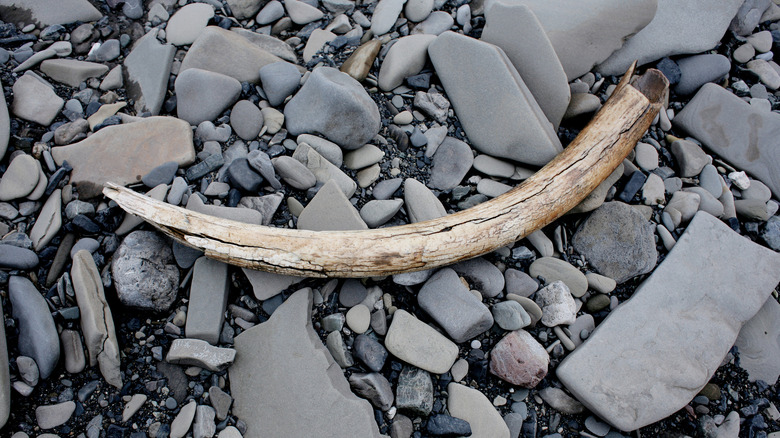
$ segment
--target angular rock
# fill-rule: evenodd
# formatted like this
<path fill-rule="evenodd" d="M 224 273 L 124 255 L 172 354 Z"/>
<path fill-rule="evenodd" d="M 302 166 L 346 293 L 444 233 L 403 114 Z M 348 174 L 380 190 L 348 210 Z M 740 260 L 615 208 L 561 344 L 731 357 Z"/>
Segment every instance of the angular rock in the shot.
<path fill-rule="evenodd" d="M 280 61 L 280 58 L 259 47 L 247 38 L 238 33 L 229 31 L 216 26 L 208 26 L 200 34 L 188 51 L 181 65 L 180 73 L 190 68 L 198 68 L 223 74 L 234 78 L 241 82 L 247 82 L 258 83 L 260 78 L 259 70 L 265 65 Z"/>
<path fill-rule="evenodd" d="M 324 184 L 331 180 L 335 182 L 346 197 L 349 198 L 354 194 L 357 188 L 355 181 L 306 143 L 300 143 L 293 154 L 293 158 L 299 161 L 307 167 L 314 175 L 319 183 Z"/>
<path fill-rule="evenodd" d="M 542 345 L 537 342 L 526 330 L 518 330 L 509 333 L 496 344 L 491 351 L 490 358 L 490 372 L 509 383 L 527 388 L 533 388 L 546 376 L 550 359 L 548 354 Z"/>
<path fill-rule="evenodd" d="M 368 228 L 360 217 L 359 213 L 343 193 L 335 181 L 329 180 L 322 187 L 304 209 L 298 217 L 297 228 L 316 231 L 331 230 L 359 230 Z"/>
<path fill-rule="evenodd" d="M 464 342 L 488 330 L 493 324 L 493 318 L 487 307 L 469 291 L 461 281 L 456 272 L 449 268 L 443 268 L 431 277 L 421 289 L 417 296 L 418 303 L 449 335 L 457 343 Z"/>
<path fill-rule="evenodd" d="M 491 312 L 497 325 L 507 331 L 512 331 L 520 329 L 530 325 L 532 320 L 528 314 L 518 302 L 508 300 L 494 304 L 491 308 Z"/>
<path fill-rule="evenodd" d="M 166 312 L 176 299 L 179 285 L 179 271 L 174 259 L 170 243 L 161 235 L 153 231 L 134 231 L 126 236 L 114 254 L 112 265 L 112 274 L 118 298 L 124 305 L 156 312 Z"/>
<path fill-rule="evenodd" d="M 24 73 L 24 75 L 17 79 L 12 88 L 14 97 L 11 107 L 11 112 L 16 116 L 25 120 L 48 126 L 52 122 L 64 105 L 64 100 L 58 97 L 50 85 L 46 83 L 39 77 L 31 72 Z"/>
<path fill-rule="evenodd" d="M 83 82 L 90 78 L 101 76 L 109 71 L 109 67 L 105 65 L 91 62 L 68 59 L 50 59 L 42 62 L 39 68 L 41 72 L 57 82 L 63 83 L 72 87 L 77 87 Z"/>
<path fill-rule="evenodd" d="M 81 326 L 88 352 L 90 366 L 98 365 L 102 375 L 109 384 L 118 388 L 122 388 L 122 375 L 120 367 L 120 351 L 113 320 L 111 310 L 106 299 L 100 274 L 91 254 L 85 249 L 75 254 L 71 271 L 71 276 L 76 297 L 79 306 Z"/>
<path fill-rule="evenodd" d="M 287 129 L 291 135 L 310 133 L 319 133 L 346 149 L 356 149 L 363 146 L 378 133 L 380 126 L 380 116 L 376 105 L 359 82 L 348 75 L 330 67 L 319 67 L 314 70 L 304 85 L 286 105 L 284 111 Z"/>
<path fill-rule="evenodd" d="M 447 386 L 448 395 L 447 404 L 450 414 L 453 416 L 467 421 L 471 428 L 472 436 L 477 437 L 510 438 L 509 430 L 501 415 L 486 396 L 478 390 L 453 382 Z"/>
<path fill-rule="evenodd" d="M 573 298 L 566 284 L 561 281 L 556 281 L 537 291 L 535 301 L 542 310 L 542 314 L 541 323 L 548 327 L 552 327 L 563 324 L 573 324 L 576 319 L 577 308 Z"/>
<path fill-rule="evenodd" d="M 321 436 L 344 436 L 379 437 L 379 432 L 369 403 L 356 397 L 350 390 L 349 385 L 340 368 L 326 351 L 311 325 L 312 292 L 308 287 L 293 294 L 276 310 L 268 321 L 245 331 L 235 338 L 236 360 L 230 370 L 231 388 L 234 399 L 233 414 L 246 421 L 248 434 L 265 433 L 274 436 L 306 436 L 316 429 Z M 301 412 L 308 412 L 305 416 L 297 415 Z M 322 418 L 332 419 L 323 423 Z"/>
<path fill-rule="evenodd" d="M 472 150 L 466 143 L 453 137 L 446 137 L 437 149 L 433 156 L 432 163 L 431 176 L 428 184 L 432 189 L 447 190 L 453 189 L 459 184 L 471 168 L 474 159 Z"/>
<path fill-rule="evenodd" d="M 68 24 L 80 21 L 85 22 L 95 21 L 102 18 L 102 14 L 86 0 L 65 0 L 58 2 L 56 7 L 43 0 L 0 0 L 0 13 L 4 21 L 16 23 L 20 22 L 36 24 L 36 26 L 43 28 L 51 25 Z"/>
<path fill-rule="evenodd" d="M 69 180 L 78 190 L 80 199 L 88 199 L 100 195 L 104 183 L 109 181 L 122 185 L 139 182 L 142 176 L 163 163 L 173 161 L 183 168 L 195 161 L 195 152 L 192 140 L 192 131 L 188 123 L 171 117 L 151 117 L 133 123 L 106 127 L 80 142 L 71 145 L 52 148 L 51 152 L 56 164 L 61 165 L 65 160 L 74 167 Z"/>
<path fill-rule="evenodd" d="M 584 409 L 584 406 L 576 400 L 567 394 L 561 389 L 553 387 L 547 387 L 538 392 L 540 397 L 548 404 L 556 410 L 564 414 L 571 415 L 582 413 Z"/>
<path fill-rule="evenodd" d="M 376 228 L 384 224 L 394 216 L 400 209 L 403 205 L 403 201 L 399 199 L 393 199 L 391 200 L 372 200 L 366 203 L 360 211 L 360 216 L 369 228 Z"/>
<path fill-rule="evenodd" d="M 776 197 L 780 195 L 780 149 L 774 147 L 775 132 L 780 128 L 780 115 L 772 112 L 768 112 L 747 103 L 727 90 L 715 84 L 705 84 L 688 104 L 675 117 L 673 123 L 686 131 L 699 140 L 708 148 L 730 163 L 751 174 L 768 186 Z"/>
<path fill-rule="evenodd" d="M 297 67 L 293 64 L 284 61 L 266 65 L 260 69 L 260 79 L 265 93 L 271 106 L 279 106 L 296 90 L 300 82 L 301 74 Z"/>
<path fill-rule="evenodd" d="M 236 350 L 229 348 L 223 348 L 212 346 L 208 342 L 197 339 L 174 339 L 171 345 L 165 360 L 169 363 L 196 366 L 207 369 L 214 372 L 219 372 L 231 366 L 236 358 Z"/>
<path fill-rule="evenodd" d="M 596 209 L 578 228 L 572 239 L 572 245 L 581 254 L 585 256 L 590 263 L 599 273 L 613 279 L 619 284 L 633 277 L 650 272 L 655 266 L 658 256 L 655 244 L 653 226 L 632 206 L 619 202 L 609 202 Z"/>
<path fill-rule="evenodd" d="M 135 43 L 131 52 L 125 59 L 124 63 L 125 83 L 129 97 L 136 101 L 135 108 L 137 112 L 149 111 L 153 115 L 158 115 L 162 106 L 168 86 L 168 81 L 170 76 L 171 66 L 176 50 L 172 44 L 161 44 L 157 39 L 158 29 L 153 29 Z"/>
<path fill-rule="evenodd" d="M 635 59 L 639 66 L 662 58 L 680 54 L 705 52 L 715 47 L 728 29 L 729 24 L 744 0 L 699 0 L 689 1 L 682 4 L 674 0 L 657 0 L 657 9 L 651 21 L 634 35 L 617 51 L 597 67 L 598 71 L 606 75 L 622 75 Z"/>
<path fill-rule="evenodd" d="M 32 242 L 34 250 L 39 251 L 45 247 L 54 237 L 59 231 L 62 224 L 62 201 L 61 190 L 58 189 L 53 191 L 42 208 L 30 232 L 30 239 Z"/>
<path fill-rule="evenodd" d="M 393 315 L 393 319 L 385 340 L 385 345 L 389 352 L 401 360 L 417 367 L 436 374 L 442 374 L 449 370 L 457 357 L 458 349 L 454 343 L 431 327 L 404 310 L 397 310 Z"/>
<path fill-rule="evenodd" d="M 709 380 L 736 339 L 740 328 L 757 313 L 780 278 L 780 255 L 752 243 L 709 214 L 699 211 L 664 261 L 635 292 L 631 299 L 610 314 L 584 344 L 571 353 L 557 368 L 556 374 L 568 389 L 589 409 L 617 428 L 628 431 L 637 429 L 668 416 L 685 406 Z M 674 373 L 657 373 L 661 368 L 679 370 Z M 682 332 L 697 334 L 692 337 L 679 337 Z"/>
<path fill-rule="evenodd" d="M 218 343 L 222 329 L 229 290 L 228 264 L 202 257 L 195 262 L 192 273 L 185 333 L 188 338 L 202 339 L 213 345 Z"/>
<path fill-rule="evenodd" d="M 389 49 L 382 62 L 377 80 L 377 83 L 382 90 L 389 91 L 397 87 L 403 83 L 404 78 L 418 74 L 423 68 L 428 58 L 428 54 L 427 50 L 430 43 L 437 37 L 433 35 L 410 35 L 398 39 Z"/>
<path fill-rule="evenodd" d="M 383 411 L 390 409 L 394 400 L 393 390 L 389 381 L 383 375 L 376 373 L 353 373 L 349 378 L 349 382 L 352 389 L 356 394 L 368 400 L 377 408 Z"/>
<path fill-rule="evenodd" d="M 396 405 L 399 410 L 406 411 L 425 416 L 430 415 L 433 407 L 433 385 L 431 377 L 427 371 L 413 367 L 404 367 L 398 378 L 398 383 L 396 387 Z"/>
<path fill-rule="evenodd" d="M 254 17 L 267 0 L 228 0 L 227 3 L 229 5 L 234 17 L 240 20 L 250 19 Z"/>
<path fill-rule="evenodd" d="M 373 39 L 359 46 L 344 62 L 340 68 L 341 71 L 349 75 L 355 79 L 361 82 L 366 78 L 382 46 L 381 40 L 377 39 Z"/>
<path fill-rule="evenodd" d="M 214 6 L 204 3 L 190 3 L 178 9 L 168 21 L 165 29 L 167 42 L 176 46 L 180 46 L 192 44 L 206 27 L 209 21 L 214 15 Z"/>
<path fill-rule="evenodd" d="M 544 165 L 563 149 L 550 123 L 515 69 L 502 50 L 490 44 L 452 32 L 445 32 L 429 45 L 428 51 L 430 58 L 460 120 L 474 147 L 481 152 L 497 157 L 507 158 L 538 166 Z M 489 88 L 478 84 L 492 84 Z"/>
<path fill-rule="evenodd" d="M 570 96 L 567 75 L 555 50 L 543 27 L 532 10 L 526 4 L 504 0 L 494 1 L 486 14 L 486 24 L 480 39 L 500 47 L 509 59 L 550 122 L 557 129 L 569 104 Z M 562 11 L 565 6 L 559 5 Z"/>
<path fill-rule="evenodd" d="M 229 107 L 235 103 L 241 93 L 241 83 L 233 78 L 222 74 L 196 68 L 191 68 L 180 73 L 175 82 L 175 90 L 177 98 L 177 116 L 195 126 L 204 121 L 213 121 Z"/>
<path fill-rule="evenodd" d="M 738 348 L 740 361 L 738 365 L 747 371 L 751 381 L 762 380 L 771 385 L 775 383 L 780 375 L 780 304 L 771 296 L 766 301 L 757 314 L 747 321 L 740 331 L 734 345 Z"/>
<path fill-rule="evenodd" d="M 409 219 L 410 223 L 419 222 L 445 216 L 447 213 L 441 201 L 424 185 L 415 179 L 411 178 L 407 178 L 404 182 L 404 201 Z"/>
<path fill-rule="evenodd" d="M 255 297 L 259 300 L 264 301 L 277 295 L 292 285 L 301 281 L 305 278 L 300 277 L 290 276 L 242 268 L 244 273 L 252 286 Z"/>
<path fill-rule="evenodd" d="M 353 348 L 356 357 L 362 361 L 368 368 L 376 372 L 380 372 L 387 358 L 388 354 L 387 350 L 379 342 L 367 335 L 361 334 L 356 337 L 353 344 Z"/>
<path fill-rule="evenodd" d="M 51 375 L 58 362 L 60 351 L 59 340 L 54 322 L 46 302 L 41 294 L 33 284 L 27 278 L 18 276 L 10 276 L 8 284 L 9 297 L 12 308 L 13 317 L 19 321 L 19 329 L 18 346 L 20 354 L 33 358 L 38 366 L 40 377 L 46 379 Z"/>

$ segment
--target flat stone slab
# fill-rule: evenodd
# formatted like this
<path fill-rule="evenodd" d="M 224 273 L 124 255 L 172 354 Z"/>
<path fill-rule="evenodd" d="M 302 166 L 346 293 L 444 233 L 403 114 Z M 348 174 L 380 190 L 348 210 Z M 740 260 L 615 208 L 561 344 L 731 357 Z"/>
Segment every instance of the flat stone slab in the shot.
<path fill-rule="evenodd" d="M 698 212 L 664 261 L 636 291 L 631 299 L 612 312 L 596 329 L 585 342 L 567 357 L 557 368 L 556 374 L 573 395 L 589 409 L 617 428 L 626 431 L 634 430 L 669 416 L 689 403 L 708 382 L 733 344 L 743 324 L 756 314 L 780 280 L 780 255 L 754 243 L 734 232 L 724 223 L 705 212 Z"/>
<path fill-rule="evenodd" d="M 700 141 L 708 148 L 738 168 L 751 174 L 769 187 L 776 198 L 780 196 L 780 148 L 776 147 L 777 135 L 780 130 L 780 114 L 766 111 L 756 106 L 752 106 L 727 90 L 713 83 L 704 85 L 694 97 L 674 119 L 673 123 Z"/>
<path fill-rule="evenodd" d="M 739 333 L 735 344 L 739 353 L 740 367 L 748 371 L 750 381 L 762 380 L 773 386 L 780 375 L 780 305 L 774 297 L 769 297 L 759 312 L 744 325 Z"/>
<path fill-rule="evenodd" d="M 137 41 L 129 55 L 124 60 L 124 79 L 129 97 L 136 101 L 134 106 L 137 112 L 148 111 L 153 115 L 158 115 L 162 106 L 168 86 L 172 61 L 176 51 L 175 47 L 170 44 L 161 44 L 157 39 L 157 29 L 154 29 Z"/>
<path fill-rule="evenodd" d="M 218 343 L 224 320 L 224 315 L 227 303 L 229 287 L 228 265 L 224 263 L 201 256 L 194 264 L 189 297 L 189 301 L 185 331 L 187 337 L 205 340 L 213 345 Z"/>
<path fill-rule="evenodd" d="M 241 82 L 248 82 L 259 83 L 260 79 L 259 70 L 264 66 L 281 60 L 282 59 L 262 49 L 248 39 L 235 32 L 229 31 L 216 26 L 207 26 L 192 44 L 181 64 L 180 73 L 190 68 L 198 68 L 223 74 L 234 78 Z"/>
<path fill-rule="evenodd" d="M 598 71 L 606 75 L 622 75 L 634 60 L 638 61 L 637 65 L 642 65 L 659 59 L 663 57 L 689 53 L 700 53 L 714 48 L 726 32 L 739 7 L 743 4 L 744 0 L 692 0 L 681 2 L 674 0 L 658 0 L 655 15 L 647 25 L 634 35 L 618 50 L 597 67 Z"/>
<path fill-rule="evenodd" d="M 385 346 L 390 353 L 405 362 L 435 374 L 443 374 L 449 370 L 457 358 L 458 352 L 458 346 L 440 333 L 405 310 L 398 310 L 393 314 L 393 318 L 385 340 Z"/>
<path fill-rule="evenodd" d="M 80 199 L 91 198 L 100 195 L 104 183 L 109 181 L 123 185 L 139 182 L 142 177 L 161 164 L 173 161 L 184 167 L 195 161 L 195 152 L 192 140 L 192 131 L 188 123 L 171 117 L 150 117 L 134 123 L 111 126 L 102 129 L 81 142 L 66 146 L 52 148 L 52 155 L 57 165 L 61 165 L 66 160 L 74 167 L 69 181 L 77 187 Z"/>
<path fill-rule="evenodd" d="M 430 44 L 428 51 L 432 62 L 448 96 L 465 130 L 475 149 L 492 156 L 512 159 L 527 164 L 542 166 L 562 151 L 562 146 L 551 124 L 507 56 L 497 46 L 449 31 L 442 34 Z"/>
<path fill-rule="evenodd" d="M 20 22 L 37 24 L 40 28 L 56 24 L 67 24 L 79 21 L 88 22 L 102 19 L 102 14 L 86 0 L 58 0 L 55 8 L 49 0 L 0 0 L 0 14 L 4 21 L 16 23 Z"/>
<path fill-rule="evenodd" d="M 339 366 L 325 348 L 311 325 L 312 293 L 311 288 L 304 288 L 295 293 L 276 309 L 269 320 L 246 331 L 235 338 L 236 360 L 230 369 L 231 387 L 234 404 L 231 412 L 247 423 L 247 436 L 267 435 L 272 436 L 341 436 L 380 437 L 370 403 L 354 395 Z"/>

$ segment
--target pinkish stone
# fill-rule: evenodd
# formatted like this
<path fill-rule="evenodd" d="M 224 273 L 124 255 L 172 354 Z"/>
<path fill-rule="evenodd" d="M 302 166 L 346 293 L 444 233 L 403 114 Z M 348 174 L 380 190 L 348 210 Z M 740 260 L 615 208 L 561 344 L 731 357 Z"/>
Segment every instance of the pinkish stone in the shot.
<path fill-rule="evenodd" d="M 491 352 L 490 367 L 491 373 L 512 384 L 528 388 L 534 388 L 547 374 L 549 362 L 549 356 L 544 347 L 540 344 L 527 332 L 521 329 L 511 332 L 498 342 Z"/>

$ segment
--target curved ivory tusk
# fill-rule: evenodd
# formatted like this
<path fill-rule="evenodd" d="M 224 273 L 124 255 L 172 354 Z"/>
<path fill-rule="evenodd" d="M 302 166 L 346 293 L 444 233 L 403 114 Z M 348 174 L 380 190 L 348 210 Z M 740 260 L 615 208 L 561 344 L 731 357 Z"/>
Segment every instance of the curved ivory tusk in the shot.
<path fill-rule="evenodd" d="M 557 219 L 575 206 L 600 184 L 622 161 L 643 135 L 662 106 L 669 83 L 661 72 L 652 69 L 629 84 L 635 66 L 632 66 L 601 110 L 566 149 L 537 173 L 509 192 L 469 209 L 432 220 L 394 227 L 355 231 L 313 231 L 253 225 L 217 218 L 160 202 L 112 183 L 107 184 L 102 192 L 128 212 L 137 215 L 184 244 L 203 250 L 208 257 L 239 266 L 304 277 L 370 277 L 435 268 L 478 256 L 514 242 Z"/>

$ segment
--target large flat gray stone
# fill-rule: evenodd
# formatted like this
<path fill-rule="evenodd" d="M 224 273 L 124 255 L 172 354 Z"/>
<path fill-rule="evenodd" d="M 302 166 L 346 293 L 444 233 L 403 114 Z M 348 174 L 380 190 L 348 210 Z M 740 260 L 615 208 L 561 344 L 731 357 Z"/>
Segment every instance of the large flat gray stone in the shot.
<path fill-rule="evenodd" d="M 368 229 L 368 227 L 361 217 L 359 213 L 344 194 L 334 180 L 329 180 L 320 189 L 312 200 L 306 206 L 299 216 L 296 228 L 317 231 L 339 231 Z"/>
<path fill-rule="evenodd" d="M 636 291 L 631 299 L 612 312 L 596 329 L 589 338 L 558 366 L 556 374 L 568 389 L 589 409 L 617 428 L 626 431 L 634 430 L 669 416 L 689 403 L 710 379 L 733 344 L 743 324 L 756 314 L 780 280 L 780 255 L 756 244 L 734 232 L 724 223 L 705 212 L 698 212 L 664 261 Z"/>
<path fill-rule="evenodd" d="M 129 55 L 124 60 L 124 81 L 129 97 L 135 100 L 134 108 L 139 112 L 147 111 L 154 115 L 158 114 L 165 98 L 172 62 L 177 48 L 170 44 L 161 44 L 157 39 L 157 29 L 153 29 L 143 37 L 137 41 Z"/>
<path fill-rule="evenodd" d="M 440 35 L 429 45 L 428 52 L 438 75 L 461 123 L 475 149 L 492 156 L 512 159 L 527 164 L 542 166 L 562 151 L 562 146 L 551 124 L 541 109 L 510 61 L 501 49 L 493 45 L 463 35 L 448 31 Z"/>
<path fill-rule="evenodd" d="M 228 265 L 224 263 L 201 256 L 194 264 L 190 290 L 185 333 L 187 337 L 205 340 L 213 345 L 218 343 L 223 324 L 229 289 Z"/>
<path fill-rule="evenodd" d="M 667 56 L 692 53 L 700 53 L 714 48 L 726 32 L 739 7 L 743 4 L 745 0 L 690 0 L 682 2 L 675 0 L 657 0 L 657 9 L 652 21 L 633 36 L 617 51 L 596 68 L 600 73 L 610 75 L 619 75 L 625 73 L 629 65 L 636 59 L 640 66 Z"/>
<path fill-rule="evenodd" d="M 486 24 L 480 39 L 502 48 L 518 72 L 550 122 L 557 128 L 565 113 L 570 99 L 570 92 L 567 76 L 551 42 L 544 30 L 542 25 L 528 6 L 507 0 L 497 0 L 486 13 Z"/>
<path fill-rule="evenodd" d="M 739 333 L 735 344 L 739 353 L 739 366 L 748 371 L 750 381 L 762 380 L 771 385 L 775 384 L 780 374 L 780 305 L 774 297 L 769 297 L 759 312 L 744 325 Z"/>
<path fill-rule="evenodd" d="M 4 21 L 15 23 L 32 23 L 42 27 L 57 24 L 67 24 L 79 21 L 87 22 L 99 20 L 103 15 L 86 0 L 57 0 L 56 7 L 48 0 L 0 0 L 0 15 Z"/>
<path fill-rule="evenodd" d="M 769 187 L 776 198 L 780 196 L 780 150 L 777 146 L 777 139 L 780 134 L 780 114 L 765 111 L 749 104 L 727 90 L 715 84 L 710 83 L 704 85 L 693 98 L 674 119 L 673 123 L 700 141 L 708 148 L 738 168 L 751 174 Z"/>
<path fill-rule="evenodd" d="M 625 39 L 638 32 L 651 22 L 656 12 L 657 0 L 600 0 L 584 2 L 577 0 L 509 0 L 514 4 L 524 4 L 530 8 L 541 23 L 557 54 L 569 81 L 581 76 L 606 59 L 614 52 L 622 47 Z M 496 0 L 488 0 L 484 6 L 488 14 Z"/>
<path fill-rule="evenodd" d="M 291 295 L 273 314 L 269 320 L 246 331 L 235 338 L 236 360 L 230 369 L 231 387 L 234 404 L 231 412 L 247 423 L 247 436 L 278 436 L 282 437 L 331 436 L 379 437 L 379 433 L 370 404 L 365 400 L 357 398 L 351 391 L 347 380 L 311 326 L 312 292 L 310 288 L 305 288 Z"/>

